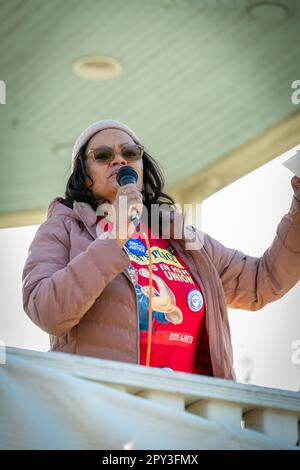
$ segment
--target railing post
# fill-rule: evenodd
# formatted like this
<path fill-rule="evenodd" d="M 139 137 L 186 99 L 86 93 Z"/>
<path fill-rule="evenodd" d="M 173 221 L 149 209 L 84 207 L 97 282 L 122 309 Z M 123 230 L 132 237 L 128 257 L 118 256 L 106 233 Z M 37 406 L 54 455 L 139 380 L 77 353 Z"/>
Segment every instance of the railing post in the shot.
<path fill-rule="evenodd" d="M 185 407 L 185 402 L 183 397 L 178 394 L 170 393 L 161 391 L 153 390 L 147 390 L 140 392 L 135 395 L 148 399 L 180 411 L 184 411 Z"/>
<path fill-rule="evenodd" d="M 239 404 L 216 400 L 201 400 L 192 404 L 187 407 L 187 411 L 196 414 L 205 418 L 213 420 L 218 422 L 232 425 L 236 427 L 241 428 L 242 415 L 242 409 Z"/>
<path fill-rule="evenodd" d="M 296 414 L 286 411 L 277 410 L 269 408 L 270 409 L 256 409 L 249 411 L 244 414 L 245 427 L 263 433 L 272 438 L 277 440 L 282 443 L 295 446 L 298 440 L 298 419 Z"/>

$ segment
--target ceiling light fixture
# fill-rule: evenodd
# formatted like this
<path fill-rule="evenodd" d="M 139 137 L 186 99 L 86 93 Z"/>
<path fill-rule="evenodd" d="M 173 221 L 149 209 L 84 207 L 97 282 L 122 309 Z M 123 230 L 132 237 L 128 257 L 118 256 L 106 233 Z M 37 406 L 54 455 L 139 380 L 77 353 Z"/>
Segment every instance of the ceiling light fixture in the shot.
<path fill-rule="evenodd" d="M 276 24 L 285 21 L 288 17 L 290 13 L 289 3 L 287 0 L 283 1 L 259 0 L 252 0 L 248 8 L 248 11 L 251 17 L 254 19 L 262 22 Z"/>
<path fill-rule="evenodd" d="M 88 56 L 77 59 L 73 62 L 72 67 L 75 74 L 83 78 L 93 80 L 105 80 L 113 78 L 119 75 L 122 71 L 122 67 L 120 63 L 112 57 L 100 56 Z"/>

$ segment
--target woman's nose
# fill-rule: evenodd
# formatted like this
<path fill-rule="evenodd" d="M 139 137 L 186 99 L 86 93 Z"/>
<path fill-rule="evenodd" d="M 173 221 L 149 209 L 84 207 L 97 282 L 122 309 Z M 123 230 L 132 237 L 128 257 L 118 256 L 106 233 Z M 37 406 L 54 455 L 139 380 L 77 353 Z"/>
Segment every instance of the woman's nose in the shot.
<path fill-rule="evenodd" d="M 126 165 L 127 163 L 127 162 L 124 157 L 123 157 L 121 153 L 116 153 L 118 154 L 115 154 L 114 158 L 111 163 L 111 165 L 115 165 L 118 164 L 118 165 L 122 164 Z"/>

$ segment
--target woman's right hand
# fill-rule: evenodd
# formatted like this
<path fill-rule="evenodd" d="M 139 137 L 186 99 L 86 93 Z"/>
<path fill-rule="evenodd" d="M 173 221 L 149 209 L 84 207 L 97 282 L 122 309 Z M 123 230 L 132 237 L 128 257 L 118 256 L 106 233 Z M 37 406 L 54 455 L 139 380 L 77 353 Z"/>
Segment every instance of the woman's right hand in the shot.
<path fill-rule="evenodd" d="M 131 220 L 132 211 L 136 211 L 141 216 L 143 208 L 143 198 L 141 192 L 135 184 L 128 184 L 123 186 L 118 189 L 114 202 L 112 203 L 114 215 L 115 235 L 118 243 L 122 248 L 126 242 L 132 235 L 137 228 Z"/>

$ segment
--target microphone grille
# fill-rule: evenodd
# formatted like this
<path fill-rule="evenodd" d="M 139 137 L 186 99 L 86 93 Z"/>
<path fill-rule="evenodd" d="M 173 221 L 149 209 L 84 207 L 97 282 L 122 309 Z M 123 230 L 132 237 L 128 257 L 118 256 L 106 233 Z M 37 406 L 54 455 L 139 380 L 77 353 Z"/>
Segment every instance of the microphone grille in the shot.
<path fill-rule="evenodd" d="M 122 186 L 126 184 L 136 184 L 138 176 L 136 171 L 131 167 L 127 165 L 120 168 L 120 169 L 117 174 L 117 181 L 120 186 Z"/>

